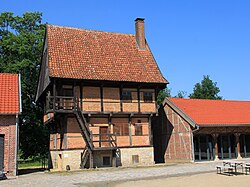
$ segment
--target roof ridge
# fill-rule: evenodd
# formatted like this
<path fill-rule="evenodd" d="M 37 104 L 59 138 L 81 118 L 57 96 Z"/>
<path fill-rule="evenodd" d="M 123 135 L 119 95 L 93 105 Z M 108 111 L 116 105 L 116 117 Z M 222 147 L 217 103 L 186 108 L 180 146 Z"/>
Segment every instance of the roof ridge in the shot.
<path fill-rule="evenodd" d="M 103 31 L 97 30 L 87 29 L 83 28 L 79 28 L 67 26 L 63 26 L 51 24 L 47 24 L 47 26 L 49 26 L 61 28 L 76 30 L 91 32 L 97 32 L 111 34 L 127 35 L 131 36 L 135 36 L 135 34 L 126 33 L 114 32 Z"/>
<path fill-rule="evenodd" d="M 0 75 L 13 75 L 18 76 L 18 74 L 16 73 L 0 73 Z"/>
<path fill-rule="evenodd" d="M 190 98 L 177 98 L 171 97 L 173 98 L 169 98 L 171 99 L 186 100 L 191 100 L 204 101 L 208 101 L 213 102 L 211 101 L 215 102 L 213 101 L 224 102 L 250 102 L 250 100 L 223 100 L 209 99 L 204 99 Z"/>

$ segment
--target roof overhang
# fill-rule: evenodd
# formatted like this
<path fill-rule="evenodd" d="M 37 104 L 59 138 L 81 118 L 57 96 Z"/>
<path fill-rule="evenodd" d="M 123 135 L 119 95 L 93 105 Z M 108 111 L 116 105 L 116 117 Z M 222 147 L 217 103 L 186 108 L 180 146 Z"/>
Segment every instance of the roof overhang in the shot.
<path fill-rule="evenodd" d="M 198 126 L 203 127 L 250 127 L 250 124 L 197 124 Z"/>

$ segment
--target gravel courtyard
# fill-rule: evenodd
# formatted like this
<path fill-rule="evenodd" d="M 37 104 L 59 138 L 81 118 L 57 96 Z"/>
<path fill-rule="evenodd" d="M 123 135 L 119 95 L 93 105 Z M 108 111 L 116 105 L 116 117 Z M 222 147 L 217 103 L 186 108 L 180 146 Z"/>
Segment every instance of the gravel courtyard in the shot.
<path fill-rule="evenodd" d="M 76 172 L 62 172 L 60 173 L 40 172 L 23 175 L 21 175 L 16 178 L 12 178 L 5 180 L 0 181 L 0 186 L 8 187 L 9 186 L 42 186 L 50 187 L 61 186 L 59 187 L 65 186 L 69 187 L 82 186 L 89 186 L 93 187 L 106 186 L 120 186 L 118 187 L 127 186 L 160 186 L 182 186 L 180 183 L 175 183 L 178 181 L 183 180 L 183 186 L 188 186 L 192 184 L 190 183 L 186 184 L 185 180 L 196 181 L 193 179 L 198 179 L 205 184 L 200 186 L 209 186 L 213 180 L 212 178 L 219 182 L 222 180 L 228 181 L 232 180 L 231 184 L 235 183 L 239 184 L 238 180 L 242 181 L 240 186 L 244 186 L 244 180 L 250 181 L 250 175 L 248 176 L 244 175 L 234 176 L 216 175 L 216 165 L 221 164 L 223 161 L 213 162 L 204 162 L 183 164 L 169 165 L 159 165 L 148 167 L 124 168 L 95 169 L 93 170 L 84 170 Z M 243 162 L 250 162 L 250 159 L 244 159 Z M 211 182 L 209 182 L 208 177 L 210 178 Z"/>

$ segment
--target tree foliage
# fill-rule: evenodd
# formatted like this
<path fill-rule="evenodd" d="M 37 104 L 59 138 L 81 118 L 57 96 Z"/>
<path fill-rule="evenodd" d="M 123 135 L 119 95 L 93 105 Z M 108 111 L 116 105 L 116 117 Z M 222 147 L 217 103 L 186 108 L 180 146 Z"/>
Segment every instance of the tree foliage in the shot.
<path fill-rule="evenodd" d="M 35 96 L 38 77 L 39 67 L 42 47 L 43 45 L 43 38 L 45 30 L 45 24 L 42 24 L 42 14 L 38 12 L 29 12 L 25 13 L 21 16 L 14 16 L 14 14 L 10 12 L 4 12 L 0 14 L 0 72 L 15 73 L 21 73 L 23 111 L 21 116 L 20 125 L 20 135 L 19 139 L 21 152 L 23 158 L 45 155 L 48 147 L 47 129 L 42 125 L 42 109 L 34 103 Z"/>
<path fill-rule="evenodd" d="M 177 98 L 185 98 L 187 96 L 187 92 L 185 91 L 180 91 L 182 90 L 178 91 L 176 96 L 174 97 Z"/>
<path fill-rule="evenodd" d="M 157 98 L 157 104 L 160 105 L 161 105 L 163 101 L 164 101 L 166 97 L 171 97 L 171 93 L 170 95 L 171 90 L 167 88 L 166 88 L 162 90 L 161 90 L 158 95 Z"/>
<path fill-rule="evenodd" d="M 209 99 L 220 100 L 223 98 L 220 96 L 218 96 L 218 94 L 220 91 L 221 90 L 217 87 L 217 83 L 212 81 L 208 75 L 205 76 L 203 76 L 203 80 L 199 83 L 195 84 L 193 91 L 194 92 L 189 95 L 190 98 L 205 99 Z"/>

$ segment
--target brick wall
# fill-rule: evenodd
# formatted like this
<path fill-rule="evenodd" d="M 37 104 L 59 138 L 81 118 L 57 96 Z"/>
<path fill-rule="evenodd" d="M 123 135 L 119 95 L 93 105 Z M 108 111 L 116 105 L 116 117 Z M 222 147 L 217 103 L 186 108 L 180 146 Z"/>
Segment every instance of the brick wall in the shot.
<path fill-rule="evenodd" d="M 167 117 L 166 126 L 167 124 L 167 129 L 166 136 L 170 138 L 169 139 L 167 147 L 165 154 L 165 160 L 166 162 L 171 161 L 191 161 L 192 159 L 192 131 L 189 124 L 180 116 L 173 110 L 169 107 L 166 105 L 164 110 Z"/>
<path fill-rule="evenodd" d="M 101 98 L 100 87 L 83 87 L 82 94 L 83 92 L 83 98 L 82 100 L 83 104 L 83 108 L 82 106 L 83 111 L 100 112 L 101 110 Z M 117 88 L 103 87 L 103 111 L 106 112 L 119 112 L 121 111 L 120 106 L 120 92 L 119 88 Z M 141 112 L 156 112 L 155 98 L 155 94 L 154 89 L 141 89 L 140 92 L 140 108 Z M 124 90 L 131 91 L 132 97 L 132 102 L 128 102 L 124 101 L 122 103 L 123 112 L 138 112 L 138 93 L 136 87 L 135 89 L 131 88 L 124 88 Z M 143 92 L 153 92 L 152 96 L 153 100 L 151 103 L 148 103 L 144 102 L 144 96 Z M 81 96 L 80 95 L 80 89 L 77 89 L 77 97 Z"/>
<path fill-rule="evenodd" d="M 16 155 L 16 116 L 14 115 L 0 115 L 0 134 L 4 134 L 4 171 L 9 171 L 10 173 L 10 175 L 14 175 L 14 172 L 16 167 L 15 163 Z"/>
<path fill-rule="evenodd" d="M 162 105 L 159 111 L 159 116 L 152 118 L 153 135 L 154 157 L 156 163 L 173 162 L 188 162 L 192 161 L 192 153 L 193 155 L 192 148 L 193 144 L 192 143 L 192 130 L 189 124 L 176 113 L 171 108 L 166 105 L 163 109 Z"/>

